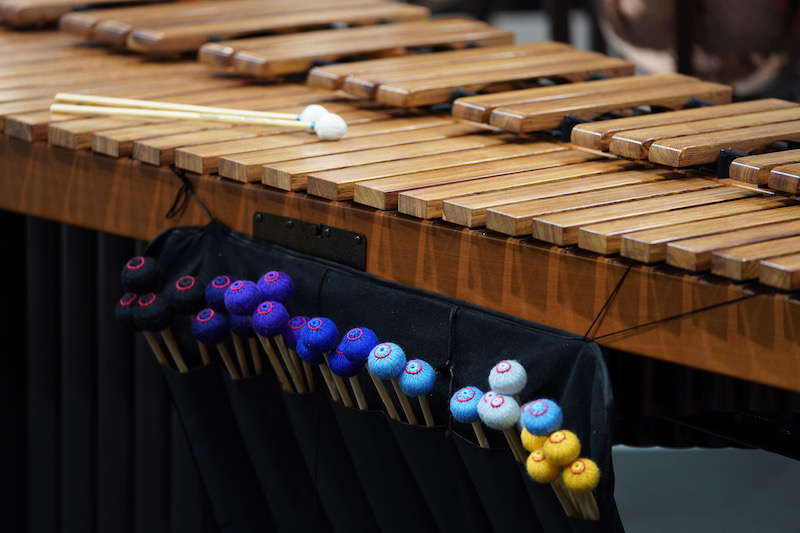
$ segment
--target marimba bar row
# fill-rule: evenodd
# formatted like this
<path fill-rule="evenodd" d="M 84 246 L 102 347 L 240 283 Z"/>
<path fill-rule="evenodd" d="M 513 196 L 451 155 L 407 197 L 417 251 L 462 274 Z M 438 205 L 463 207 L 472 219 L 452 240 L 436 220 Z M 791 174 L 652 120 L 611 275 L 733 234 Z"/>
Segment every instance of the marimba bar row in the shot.
<path fill-rule="evenodd" d="M 429 10 L 423 7 L 381 0 L 310 0 L 303 2 L 294 2 L 287 0 L 228 0 L 224 1 L 199 1 L 188 4 L 175 3 L 70 13 L 60 19 L 61 29 L 90 41 L 156 56 L 173 55 L 196 51 L 209 40 L 231 39 L 261 34 L 284 34 L 306 30 L 340 26 L 357 26 L 391 22 L 405 22 L 423 20 L 429 18 Z"/>
<path fill-rule="evenodd" d="M 467 123 L 446 114 L 419 113 L 396 107 L 377 106 L 338 92 L 290 83 L 255 87 L 238 78 L 208 76 L 202 65 L 145 63 L 131 57 L 98 55 L 98 50 L 64 46 L 49 59 L 35 40 L 21 42 L 16 56 L 0 59 L 13 67 L 0 77 L 0 114 L 6 135 L 31 141 L 46 140 L 54 146 L 75 150 L 91 149 L 100 156 L 129 157 L 150 165 L 172 164 L 187 171 L 242 182 L 260 182 L 271 187 L 398 212 L 418 219 L 435 219 L 469 228 L 483 228 L 514 237 L 531 237 L 561 246 L 574 245 L 602 254 L 616 254 L 647 263 L 663 262 L 694 272 L 708 271 L 737 280 L 757 279 L 788 290 L 800 287 L 798 272 L 800 208 L 795 201 L 690 170 L 670 170 L 608 154 L 534 135 L 524 138 L 502 131 L 489 117 L 512 108 L 525 110 L 525 122 L 539 128 L 557 127 L 569 113 L 602 114 L 631 98 L 676 108 L 693 99 L 728 102 L 730 88 L 678 75 L 644 76 L 581 82 L 463 98 L 455 102 L 453 109 L 473 110 Z M 320 103 L 344 117 L 351 127 L 341 142 L 319 142 L 316 136 L 274 128 L 158 119 L 58 116 L 46 110 L 55 92 L 62 90 L 199 104 L 297 112 L 310 103 Z M 711 121 L 794 112 L 796 106 L 775 99 L 676 111 Z M 548 43 L 515 47 L 503 46 L 494 52 L 525 61 L 577 53 L 568 47 Z M 321 67 L 316 73 L 338 71 L 338 87 L 369 79 L 380 93 L 383 74 L 348 76 L 338 67 Z M 436 66 L 433 56 L 456 57 L 461 53 L 478 58 L 492 48 L 420 56 L 420 76 Z M 70 77 L 63 64 L 87 64 L 85 78 Z M 409 71 L 410 57 L 388 59 L 393 72 Z M 670 112 L 619 119 L 631 123 L 671 117 Z M 575 126 L 574 133 L 605 124 L 599 122 Z M 608 140 L 632 128 L 600 137 Z"/>

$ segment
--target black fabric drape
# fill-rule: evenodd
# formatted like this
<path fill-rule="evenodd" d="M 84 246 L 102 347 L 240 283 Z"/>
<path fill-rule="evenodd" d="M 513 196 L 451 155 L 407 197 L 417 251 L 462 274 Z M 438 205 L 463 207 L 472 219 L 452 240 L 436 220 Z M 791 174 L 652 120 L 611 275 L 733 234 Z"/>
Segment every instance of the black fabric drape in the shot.
<path fill-rule="evenodd" d="M 237 234 L 215 222 L 204 228 L 179 228 L 165 233 L 152 243 L 147 254 L 158 257 L 168 279 L 187 272 L 204 279 L 225 272 L 252 280 L 271 268 L 288 272 L 296 282 L 298 290 L 288 305 L 293 313 L 331 317 L 343 332 L 354 326 L 371 327 L 383 341 L 396 341 L 404 347 L 409 358 L 420 357 L 430 362 L 440 374 L 430 400 L 440 425 L 449 422 L 448 400 L 452 390 L 469 383 L 487 389 L 486 378 L 492 365 L 502 358 L 518 358 L 529 370 L 530 380 L 520 398 L 552 397 L 561 403 L 566 415 L 564 426 L 584 438 L 584 456 L 594 459 L 605 473 L 596 492 L 602 518 L 600 522 L 568 520 L 549 493 L 538 487 L 525 488 L 528 481 L 507 450 L 477 450 L 478 454 L 458 453 L 451 439 L 442 430 L 406 427 L 390 421 L 382 412 L 363 412 L 332 403 L 320 392 L 313 395 L 284 395 L 284 404 L 318 494 L 334 529 L 338 529 L 337 506 L 347 502 L 333 493 L 345 477 L 359 482 L 364 499 L 357 502 L 371 510 L 380 531 L 445 531 L 463 524 L 465 529 L 485 529 L 487 524 L 502 528 L 502 521 L 491 522 L 490 514 L 498 511 L 496 501 L 478 494 L 494 481 L 487 472 L 483 475 L 464 474 L 483 455 L 491 454 L 499 462 L 504 461 L 508 488 L 524 501 L 522 513 L 533 529 L 600 532 L 623 530 L 613 500 L 613 469 L 610 452 L 610 412 L 612 408 L 610 384 L 598 346 L 567 333 L 527 323 L 387 281 Z M 321 470 L 331 466 L 316 459 L 323 449 L 350 458 L 347 471 Z M 382 406 L 371 386 L 365 386 L 371 408 Z M 448 485 L 444 480 L 461 484 L 453 497 L 441 497 Z M 505 443 L 494 434 L 492 442 L 504 449 Z M 321 444 L 317 434 L 322 426 L 327 433 Z M 339 436 L 329 424 L 333 419 L 339 428 Z M 255 465 L 265 458 L 250 457 Z M 208 486 L 213 501 L 216 490 Z"/>

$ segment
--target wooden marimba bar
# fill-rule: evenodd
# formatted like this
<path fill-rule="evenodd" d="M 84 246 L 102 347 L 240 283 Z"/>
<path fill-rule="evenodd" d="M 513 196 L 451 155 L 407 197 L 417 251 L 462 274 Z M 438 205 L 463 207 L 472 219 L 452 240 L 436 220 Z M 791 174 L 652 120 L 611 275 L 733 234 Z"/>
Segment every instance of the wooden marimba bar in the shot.
<path fill-rule="evenodd" d="M 357 226 L 369 234 L 373 253 L 368 270 L 569 330 L 590 321 L 627 265 L 665 263 L 684 270 L 683 279 L 662 267 L 642 266 L 631 276 L 642 290 L 655 290 L 659 297 L 620 296 L 619 309 L 605 320 L 611 331 L 747 293 L 748 289 L 722 280 L 759 280 L 764 284 L 792 290 L 800 284 L 800 265 L 793 264 L 799 210 L 795 200 L 693 169 L 667 168 L 658 164 L 697 160 L 695 142 L 700 135 L 717 142 L 706 152 L 716 156 L 727 138 L 718 132 L 773 128 L 753 145 L 735 145 L 740 150 L 756 149 L 773 140 L 790 140 L 788 125 L 798 108 L 793 103 L 771 100 L 730 104 L 731 88 L 676 74 L 632 77 L 632 64 L 555 42 L 512 46 L 510 34 L 473 21 L 450 19 L 408 21 L 398 14 L 396 23 L 335 30 L 313 29 L 325 18 L 318 12 L 303 32 L 203 44 L 198 57 L 227 74 L 217 77 L 205 65 L 186 61 L 163 64 L 82 47 L 62 34 L 0 34 L 18 53 L 0 60 L 8 68 L 0 77 L 0 115 L 5 136 L 3 152 L 12 168 L 21 170 L 27 157 L 36 158 L 39 170 L 65 171 L 64 164 L 80 165 L 78 188 L 89 192 L 104 178 L 107 195 L 130 194 L 113 216 L 81 201 L 83 211 L 56 215 L 71 222 L 147 237 L 163 225 L 154 209 L 171 200 L 169 164 L 188 173 L 199 192 L 230 226 L 247 231 L 252 211 L 266 209 L 334 225 Z M 318 102 L 348 120 L 349 134 L 338 142 L 319 142 L 315 136 L 276 128 L 155 119 L 53 115 L 47 110 L 55 93 L 64 91 L 250 109 L 296 112 Z M 669 329 L 673 343 L 645 330 L 612 346 L 796 390 L 796 350 L 783 330 L 771 329 L 768 335 L 790 355 L 756 373 L 713 355 L 729 354 L 732 346 L 762 344 L 741 331 L 722 340 L 702 319 L 689 328 Z M 119 31 L 115 43 L 130 44 L 156 20 L 151 10 L 138 25 L 131 9 L 68 15 L 62 25 L 85 23 L 93 39 Z M 641 105 L 674 111 L 579 124 L 572 129 L 572 145 L 537 132 L 561 128 L 568 116 L 586 120 L 629 111 Z M 776 173 L 791 162 L 787 153 L 741 157 L 730 166 L 732 179 L 740 166 L 763 180 L 768 163 Z M 316 63 L 357 56 L 363 60 L 312 68 L 308 85 L 284 81 L 258 86 L 229 72 L 270 78 L 301 73 Z M 6 181 L 6 207 L 52 216 L 54 206 L 40 205 L 14 184 Z M 712 356 L 699 362 L 685 346 L 687 338 L 702 339 Z M 795 304 L 782 295 L 773 295 L 772 313 L 796 313 Z M 217 31 L 197 21 L 189 50 Z M 624 259 L 605 259 L 541 244 L 578 247 L 602 255 L 620 254 Z M 685 146 L 675 160 L 656 160 L 649 156 L 663 143 L 665 154 Z M 764 303 L 743 304 L 743 318 L 763 314 Z M 521 281 L 525 273 L 550 277 L 543 288 Z M 154 211 L 133 214 L 131 207 L 149 196 Z M 686 274 L 710 271 L 723 277 L 711 284 Z M 397 9 L 393 4 L 367 2 L 358 11 Z M 181 24 L 163 24 L 159 35 L 178 35 Z M 680 137 L 684 122 L 704 128 Z M 725 310 L 703 318 L 728 323 Z M 203 223 L 200 211 L 190 211 L 187 222 Z M 769 264 L 780 264 L 781 278 L 769 274 Z M 553 309 L 569 293 L 570 309 Z M 436 53 L 407 55 L 431 47 L 445 49 Z M 54 184 L 28 181 L 35 191 Z M 683 301 L 667 301 L 676 292 L 685 294 Z M 501 273 L 502 284 L 483 276 Z M 407 257 L 382 260 L 398 251 Z M 179 51 L 166 43 L 161 51 Z M 682 109 L 700 101 L 704 107 Z M 543 79 L 567 83 L 542 84 Z"/>

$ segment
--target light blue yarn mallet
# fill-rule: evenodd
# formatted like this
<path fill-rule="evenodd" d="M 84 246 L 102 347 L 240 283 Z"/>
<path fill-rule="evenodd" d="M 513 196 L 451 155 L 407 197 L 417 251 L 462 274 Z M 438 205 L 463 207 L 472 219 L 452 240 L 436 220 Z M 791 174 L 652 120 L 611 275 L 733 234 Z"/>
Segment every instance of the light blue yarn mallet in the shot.
<path fill-rule="evenodd" d="M 417 397 L 427 427 L 434 427 L 434 422 L 427 396 L 433 388 L 436 380 L 436 371 L 430 364 L 423 360 L 419 359 L 414 359 L 407 362 L 403 372 L 400 376 L 398 381 L 402 392 L 408 396 Z"/>
<path fill-rule="evenodd" d="M 458 422 L 471 424 L 474 432 L 479 444 L 482 448 L 489 448 L 488 440 L 482 428 L 477 410 L 478 405 L 482 398 L 483 392 L 475 386 L 465 386 L 454 393 L 450 401 L 450 409 L 452 417 Z"/>

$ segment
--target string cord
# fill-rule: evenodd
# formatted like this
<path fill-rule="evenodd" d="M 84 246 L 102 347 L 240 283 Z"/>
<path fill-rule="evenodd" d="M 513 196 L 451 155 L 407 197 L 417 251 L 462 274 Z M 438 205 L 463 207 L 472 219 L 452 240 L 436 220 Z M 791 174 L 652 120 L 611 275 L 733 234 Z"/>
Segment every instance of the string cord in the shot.
<path fill-rule="evenodd" d="M 759 296 L 754 293 L 732 299 L 712 304 L 662 318 L 650 321 L 598 336 L 591 339 L 597 341 L 629 332 L 635 330 L 667 322 L 722 307 L 738 303 Z"/>
<path fill-rule="evenodd" d="M 590 339 L 589 335 L 596 325 L 598 330 L 599 330 L 602 320 L 605 316 L 606 312 L 620 291 L 626 279 L 632 268 L 632 264 L 629 264 L 625 271 L 617 282 L 615 286 L 609 294 L 598 312 L 587 329 L 583 336 L 584 341 Z"/>
<path fill-rule="evenodd" d="M 448 332 L 447 359 L 441 370 L 445 370 L 449 373 L 448 380 L 448 398 L 452 397 L 455 378 L 455 374 L 453 366 L 453 359 L 455 339 L 455 326 L 457 314 L 460 310 L 460 306 L 451 306 L 448 321 L 449 330 Z M 452 414 L 448 408 L 448 419 L 445 433 L 448 437 L 452 432 L 453 419 Z"/>
<path fill-rule="evenodd" d="M 754 293 L 700 307 L 665 317 L 630 326 L 622 329 L 601 335 L 590 337 L 589 335 L 593 329 L 599 330 L 603 319 L 606 315 L 607 311 L 621 290 L 625 281 L 629 274 L 633 265 L 629 265 L 607 297 L 603 305 L 598 312 L 583 336 L 584 340 L 598 341 L 630 332 L 635 330 L 653 326 L 668 322 L 722 307 L 735 304 L 753 298 L 759 294 Z"/>
<path fill-rule="evenodd" d="M 192 199 L 196 200 L 201 207 L 212 221 L 217 219 L 212 214 L 208 206 L 195 192 L 192 183 L 184 169 L 177 168 L 173 163 L 169 167 L 173 174 L 180 179 L 181 185 L 178 190 L 172 204 L 165 215 L 166 219 L 179 218 L 184 214 Z"/>

